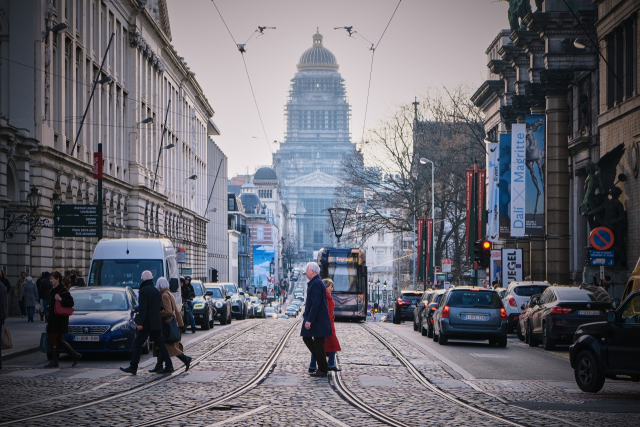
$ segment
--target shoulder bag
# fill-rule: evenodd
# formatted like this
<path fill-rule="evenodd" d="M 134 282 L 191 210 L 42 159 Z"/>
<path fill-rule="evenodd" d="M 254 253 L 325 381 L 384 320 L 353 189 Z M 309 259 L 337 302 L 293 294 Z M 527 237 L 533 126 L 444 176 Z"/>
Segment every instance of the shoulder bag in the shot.
<path fill-rule="evenodd" d="M 54 313 L 59 316 L 64 317 L 68 317 L 72 315 L 74 311 L 75 310 L 71 307 L 63 307 L 61 303 L 61 301 L 56 300 L 54 308 Z"/>
<path fill-rule="evenodd" d="M 7 350 L 13 348 L 11 335 L 10 331 L 8 327 L 4 327 L 3 329 L 2 327 L 1 348 L 3 350 Z"/>
<path fill-rule="evenodd" d="M 181 341 L 181 334 L 175 316 L 173 316 L 170 322 L 162 322 L 162 334 L 163 342 L 169 344 Z"/>

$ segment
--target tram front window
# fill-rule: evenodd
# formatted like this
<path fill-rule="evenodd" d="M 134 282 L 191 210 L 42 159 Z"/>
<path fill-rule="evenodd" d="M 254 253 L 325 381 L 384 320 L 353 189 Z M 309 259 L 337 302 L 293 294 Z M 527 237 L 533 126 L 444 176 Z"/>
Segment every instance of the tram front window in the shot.
<path fill-rule="evenodd" d="M 343 265 L 328 265 L 328 272 L 329 278 L 333 280 L 334 284 L 334 292 L 341 292 L 358 293 L 359 291 L 358 287 L 357 272 L 356 268 Z"/>

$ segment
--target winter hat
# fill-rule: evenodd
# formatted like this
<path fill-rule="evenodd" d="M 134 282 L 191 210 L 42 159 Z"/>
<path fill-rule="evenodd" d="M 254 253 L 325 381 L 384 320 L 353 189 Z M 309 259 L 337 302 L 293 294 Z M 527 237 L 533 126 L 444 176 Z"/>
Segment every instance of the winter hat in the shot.
<path fill-rule="evenodd" d="M 152 274 L 149 270 L 145 270 L 144 272 L 143 270 L 141 277 L 142 281 L 152 280 L 153 279 L 153 275 Z"/>
<path fill-rule="evenodd" d="M 26 281 L 31 282 L 33 280 L 31 276 L 27 276 L 26 279 Z"/>

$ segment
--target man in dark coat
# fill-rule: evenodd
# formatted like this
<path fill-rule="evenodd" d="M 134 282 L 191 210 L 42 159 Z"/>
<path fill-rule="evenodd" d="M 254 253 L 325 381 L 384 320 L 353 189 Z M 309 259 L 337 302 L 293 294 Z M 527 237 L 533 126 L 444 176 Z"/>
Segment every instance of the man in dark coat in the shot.
<path fill-rule="evenodd" d="M 150 271 L 146 270 L 141 275 L 142 282 L 139 289 L 139 308 L 135 320 L 137 326 L 138 332 L 135 339 L 130 366 L 126 368 L 120 368 L 121 371 L 136 375 L 143 345 L 150 337 L 153 342 L 159 354 L 159 360 L 165 361 L 165 368 L 156 372 L 161 374 L 172 373 L 174 370 L 170 356 L 162 338 L 162 321 L 160 313 L 162 305 L 162 297 L 160 292 L 155 286 L 153 280 L 153 276 Z"/>
<path fill-rule="evenodd" d="M 301 331 L 301 335 L 305 344 L 318 363 L 318 370 L 312 373 L 311 376 L 323 377 L 327 376 L 328 368 L 325 351 L 324 342 L 325 337 L 330 337 L 332 333 L 331 325 L 329 317 L 325 285 L 318 275 L 320 271 L 318 264 L 314 262 L 308 262 L 306 270 L 306 275 L 309 280 L 307 291 L 307 298 L 305 304 L 305 310 L 303 314 L 303 323 Z"/>
<path fill-rule="evenodd" d="M 44 271 L 40 279 L 35 283 L 38 289 L 41 306 L 40 313 L 41 321 L 47 320 L 49 315 L 49 295 L 53 287 L 50 278 L 50 274 L 48 271 Z"/>

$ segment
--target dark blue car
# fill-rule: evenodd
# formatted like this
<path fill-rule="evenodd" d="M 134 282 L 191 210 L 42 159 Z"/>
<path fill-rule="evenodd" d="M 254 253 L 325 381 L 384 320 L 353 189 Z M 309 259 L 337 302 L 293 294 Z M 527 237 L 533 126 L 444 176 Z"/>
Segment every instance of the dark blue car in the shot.
<path fill-rule="evenodd" d="M 63 339 L 71 345 L 74 350 L 83 353 L 121 353 L 130 354 L 137 331 L 134 319 L 135 315 L 134 308 L 138 304 L 136 295 L 130 287 L 100 287 L 76 287 L 69 290 L 74 299 L 74 313 L 69 319 L 69 333 L 63 335 Z M 148 341 L 143 347 L 143 353 L 148 353 L 150 349 Z"/>

